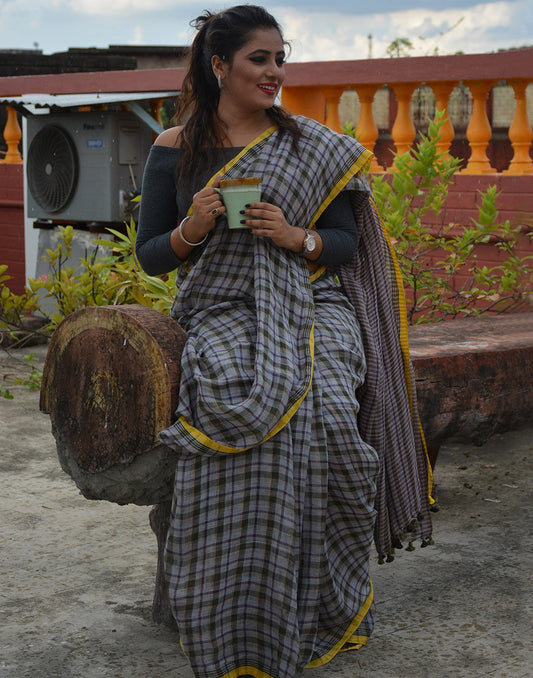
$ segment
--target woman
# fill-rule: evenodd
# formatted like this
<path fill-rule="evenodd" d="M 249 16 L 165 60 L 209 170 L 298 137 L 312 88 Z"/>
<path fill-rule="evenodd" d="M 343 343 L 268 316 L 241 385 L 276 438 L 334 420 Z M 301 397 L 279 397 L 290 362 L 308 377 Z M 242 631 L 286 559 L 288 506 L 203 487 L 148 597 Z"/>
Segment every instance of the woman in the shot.
<path fill-rule="evenodd" d="M 294 118 L 274 103 L 284 79 L 285 47 L 278 22 L 262 8 L 246 5 L 199 17 L 178 113 L 186 124 L 162 132 L 150 152 L 143 183 L 137 254 L 145 270 L 153 275 L 177 269 L 177 293 L 171 314 L 187 332 L 176 422 L 160 434 L 160 440 L 178 451 L 172 518 L 166 550 L 170 597 L 183 648 L 197 676 L 295 678 L 307 666 L 323 665 L 342 649 L 361 647 L 372 632 L 372 589 L 367 567 L 373 536 L 380 556 L 390 556 L 402 532 L 427 539 L 431 533 L 426 462 L 417 432 L 415 399 L 410 395 L 408 361 L 400 345 L 399 298 L 391 255 L 362 174 L 372 155 L 355 141 L 302 117 Z M 262 200 L 243 209 L 243 230 L 228 230 L 217 186 L 221 178 L 261 176 Z"/>

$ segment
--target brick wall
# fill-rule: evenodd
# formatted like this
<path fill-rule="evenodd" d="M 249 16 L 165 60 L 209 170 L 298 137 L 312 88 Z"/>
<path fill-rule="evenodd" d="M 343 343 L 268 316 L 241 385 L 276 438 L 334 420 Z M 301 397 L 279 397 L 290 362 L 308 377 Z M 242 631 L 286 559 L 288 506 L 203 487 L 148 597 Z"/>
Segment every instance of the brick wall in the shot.
<path fill-rule="evenodd" d="M 25 284 L 25 256 L 24 233 L 23 182 L 23 164 L 0 164 L 0 264 L 8 264 L 8 272 L 13 278 L 9 283 L 9 287 L 16 293 L 22 292 Z"/>
<path fill-rule="evenodd" d="M 481 204 L 481 199 L 478 192 L 487 190 L 490 185 L 496 185 L 497 190 L 500 194 L 496 202 L 500 222 L 510 218 L 512 223 L 520 223 L 525 224 L 527 219 L 532 226 L 533 214 L 533 175 L 515 176 L 495 173 L 486 175 L 469 175 L 459 174 L 455 176 L 453 188 L 450 192 L 447 204 L 447 221 L 461 224 L 468 223 L 470 218 L 477 216 L 477 206 Z"/>
<path fill-rule="evenodd" d="M 450 188 L 445 210 L 438 215 L 431 213 L 426 214 L 426 222 L 434 224 L 435 232 L 441 225 L 457 224 L 457 229 L 472 224 L 472 220 L 478 218 L 478 208 L 482 202 L 479 191 L 485 192 L 489 186 L 495 185 L 499 194 L 496 200 L 496 207 L 498 211 L 497 224 L 509 220 L 512 226 L 520 227 L 521 233 L 518 246 L 515 251 L 516 255 L 521 258 L 533 255 L 533 240 L 529 234 L 533 233 L 533 175 L 515 176 L 496 174 L 484 175 L 467 175 L 457 174 L 454 179 L 454 183 Z M 478 267 L 486 266 L 491 268 L 504 262 L 507 257 L 492 241 L 475 246 L 473 253 L 476 257 Z M 471 276 L 466 270 L 455 275 L 454 282 L 457 289 L 464 289 L 473 283 Z M 436 250 L 427 262 L 436 265 L 444 254 Z M 521 309 L 516 310 L 530 311 L 533 300 L 528 298 Z M 408 298 L 410 293 L 406 290 Z"/>

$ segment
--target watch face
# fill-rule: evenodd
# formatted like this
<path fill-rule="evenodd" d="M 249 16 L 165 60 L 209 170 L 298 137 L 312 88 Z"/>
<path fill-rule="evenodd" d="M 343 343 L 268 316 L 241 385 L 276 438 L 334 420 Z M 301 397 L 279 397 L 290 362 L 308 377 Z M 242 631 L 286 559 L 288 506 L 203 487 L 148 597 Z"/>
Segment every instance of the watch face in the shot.
<path fill-rule="evenodd" d="M 304 245 L 305 251 L 309 253 L 313 251 L 315 249 L 316 245 L 316 241 L 315 237 L 311 233 L 307 233 L 304 241 Z"/>

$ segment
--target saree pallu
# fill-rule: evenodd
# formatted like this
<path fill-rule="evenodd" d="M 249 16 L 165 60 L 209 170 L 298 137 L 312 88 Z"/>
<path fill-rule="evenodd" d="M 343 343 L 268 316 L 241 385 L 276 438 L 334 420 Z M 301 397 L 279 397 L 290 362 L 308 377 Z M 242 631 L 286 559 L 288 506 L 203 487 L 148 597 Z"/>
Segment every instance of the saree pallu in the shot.
<path fill-rule="evenodd" d="M 427 500 L 418 447 L 415 441 L 402 352 L 395 324 L 383 316 L 396 312 L 396 301 L 382 302 L 380 296 L 389 294 L 395 278 L 382 242 L 377 252 L 366 252 L 358 265 L 365 278 L 352 269 L 351 287 L 326 270 L 310 276 L 304 259 L 246 231 L 229 232 L 222 219 L 192 267 L 183 266 L 178 273 L 178 291 L 171 314 L 189 334 L 182 358 L 182 374 L 176 422 L 160 434 L 161 441 L 179 451 L 172 516 L 166 552 L 170 596 L 183 647 L 197 676 L 211 677 L 296 678 L 305 666 L 320 666 L 340 651 L 364 645 L 373 628 L 372 591 L 368 573 L 369 553 L 378 513 L 380 552 L 389 552 L 398 535 L 387 531 L 397 524 L 415 531 L 413 519 L 422 517 Z M 351 190 L 361 233 L 378 228 L 367 191 L 357 177 L 372 156 L 356 142 L 307 119 L 298 118 L 303 134 L 296 153 L 289 136 L 270 129 L 224 168 L 224 176 L 262 176 L 263 199 L 281 206 L 289 223 L 309 228 L 340 190 Z M 409 485 L 396 505 L 387 501 L 391 470 L 405 472 L 396 482 Z M 370 400 L 362 422 L 358 394 Z M 380 277 L 377 290 L 365 290 L 366 283 L 373 284 L 371 272 Z M 384 454 L 400 457 L 401 462 L 384 464 Z M 392 395 L 388 401 L 381 393 L 390 386 Z M 364 382 L 367 370 L 374 384 Z M 392 349 L 392 368 L 387 356 Z"/>

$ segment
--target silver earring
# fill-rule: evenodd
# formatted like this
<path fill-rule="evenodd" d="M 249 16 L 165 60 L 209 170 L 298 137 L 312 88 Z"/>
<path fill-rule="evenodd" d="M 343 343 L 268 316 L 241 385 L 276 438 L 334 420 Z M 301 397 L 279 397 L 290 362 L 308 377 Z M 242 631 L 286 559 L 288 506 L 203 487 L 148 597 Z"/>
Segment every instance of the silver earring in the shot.
<path fill-rule="evenodd" d="M 217 77 L 218 85 L 219 89 L 222 89 L 222 85 L 221 74 L 219 73 Z"/>

